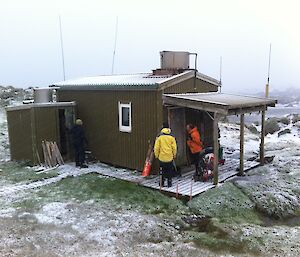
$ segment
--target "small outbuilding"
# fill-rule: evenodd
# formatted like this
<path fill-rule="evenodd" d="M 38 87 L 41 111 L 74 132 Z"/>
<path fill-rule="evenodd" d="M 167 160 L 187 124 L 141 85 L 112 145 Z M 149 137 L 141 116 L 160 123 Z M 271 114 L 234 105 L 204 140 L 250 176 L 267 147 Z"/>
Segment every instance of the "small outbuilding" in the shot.
<path fill-rule="evenodd" d="M 33 164 L 37 164 L 43 162 L 43 156 L 42 141 L 52 141 L 56 142 L 64 158 L 67 159 L 71 158 L 72 153 L 70 138 L 68 131 L 74 123 L 75 115 L 75 102 L 53 102 L 43 99 L 35 99 L 36 103 L 25 104 L 14 106 L 6 107 L 11 158 L 12 160 L 23 161 L 28 161 Z M 52 90 L 48 88 L 38 91 L 43 93 L 50 94 Z"/>

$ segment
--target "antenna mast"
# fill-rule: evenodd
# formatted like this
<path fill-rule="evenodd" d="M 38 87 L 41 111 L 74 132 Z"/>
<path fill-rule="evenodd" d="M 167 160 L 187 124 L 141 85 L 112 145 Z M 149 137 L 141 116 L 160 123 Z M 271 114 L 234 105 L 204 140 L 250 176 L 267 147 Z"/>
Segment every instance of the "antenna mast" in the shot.
<path fill-rule="evenodd" d="M 270 45 L 269 51 L 269 55 L 268 70 L 268 75 L 266 87 L 265 93 L 265 97 L 268 98 L 269 96 L 269 86 L 270 72 L 271 56 L 271 43 Z"/>
<path fill-rule="evenodd" d="M 59 14 L 59 20 L 60 32 L 60 36 L 61 50 L 62 60 L 63 74 L 63 78 L 65 82 L 65 69 L 64 56 L 63 41 L 62 32 L 61 17 Z"/>
<path fill-rule="evenodd" d="M 118 25 L 118 15 L 116 18 L 115 36 L 114 48 L 113 52 L 112 67 L 111 75 L 112 74 L 113 76 L 114 70 L 114 63 L 116 48 L 117 41 Z"/>
<path fill-rule="evenodd" d="M 220 56 L 220 92 L 221 94 L 222 80 L 222 56 Z"/>

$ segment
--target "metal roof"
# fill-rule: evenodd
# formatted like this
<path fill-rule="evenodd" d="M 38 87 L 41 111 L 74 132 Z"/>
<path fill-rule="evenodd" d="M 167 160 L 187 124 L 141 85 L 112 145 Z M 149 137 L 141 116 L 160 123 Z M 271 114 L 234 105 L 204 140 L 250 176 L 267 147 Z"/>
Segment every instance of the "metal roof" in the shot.
<path fill-rule="evenodd" d="M 178 80 L 187 79 L 191 78 L 195 76 L 194 70 L 189 70 L 182 73 L 175 75 L 154 75 L 151 73 L 145 73 L 121 75 L 106 75 L 73 79 L 54 83 L 50 86 L 56 86 L 62 89 L 110 89 L 108 88 L 114 89 L 118 88 L 119 89 L 141 88 L 152 89 L 156 89 L 163 85 L 167 85 L 169 82 L 173 82 Z M 215 85 L 219 87 L 219 82 L 216 80 L 203 74 L 197 72 L 197 78 L 206 81 Z"/>
<path fill-rule="evenodd" d="M 52 84 L 58 86 L 87 86 L 89 85 L 94 86 L 92 85 L 99 86 L 117 86 L 115 85 L 124 86 L 141 86 L 139 85 L 148 86 L 154 85 L 157 83 L 167 78 L 171 77 L 171 75 L 165 76 L 150 76 L 153 74 L 149 73 L 139 73 L 141 74 L 119 75 L 106 75 L 91 77 L 87 77 L 75 79 L 68 80 Z"/>
<path fill-rule="evenodd" d="M 228 115 L 244 113 L 247 113 L 264 110 L 269 106 L 275 106 L 277 100 L 272 99 L 268 98 L 264 98 L 251 96 L 235 95 L 231 94 L 217 93 L 202 93 L 180 94 L 163 94 L 163 100 L 164 104 L 186 107 L 191 108 Z"/>
<path fill-rule="evenodd" d="M 8 106 L 4 109 L 6 109 L 6 111 L 11 111 L 27 109 L 36 108 L 53 107 L 65 107 L 74 106 L 77 104 L 73 101 L 69 102 L 52 102 L 38 103 L 34 103 L 24 104 L 12 106 Z"/>

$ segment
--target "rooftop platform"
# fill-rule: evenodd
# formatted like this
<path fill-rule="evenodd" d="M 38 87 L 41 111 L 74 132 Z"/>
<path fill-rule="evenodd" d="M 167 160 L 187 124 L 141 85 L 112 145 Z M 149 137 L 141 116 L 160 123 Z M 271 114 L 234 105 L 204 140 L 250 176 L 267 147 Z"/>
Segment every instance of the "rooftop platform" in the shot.
<path fill-rule="evenodd" d="M 194 173 L 194 169 L 187 172 L 183 172 L 182 176 L 180 178 L 176 177 L 173 178 L 173 183 L 172 187 L 164 187 L 160 188 L 159 183 L 159 176 L 154 176 L 147 178 L 141 177 L 140 173 L 135 173 L 125 170 L 97 170 L 97 173 L 106 176 L 115 178 L 120 179 L 138 184 L 145 187 L 154 189 L 169 194 L 176 196 L 177 192 L 179 197 L 193 197 L 202 193 L 210 189 L 215 187 L 213 181 L 203 182 L 195 182 L 191 179 Z M 222 183 L 238 174 L 239 160 L 237 159 L 226 159 L 225 164 L 219 166 L 219 183 Z M 245 167 L 244 171 L 247 171 L 260 165 L 255 161 L 245 161 L 244 166 Z"/>

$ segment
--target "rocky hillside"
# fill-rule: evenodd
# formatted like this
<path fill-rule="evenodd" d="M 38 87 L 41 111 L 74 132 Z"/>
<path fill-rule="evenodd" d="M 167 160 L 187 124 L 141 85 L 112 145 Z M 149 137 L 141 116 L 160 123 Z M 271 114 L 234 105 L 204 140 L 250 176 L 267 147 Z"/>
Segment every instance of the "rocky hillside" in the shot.
<path fill-rule="evenodd" d="M 20 88 L 16 88 L 12 86 L 1 86 L 0 84 L 0 106 L 3 107 L 13 104 L 16 102 L 21 102 L 24 100 L 32 99 L 32 88 L 24 89 Z"/>

